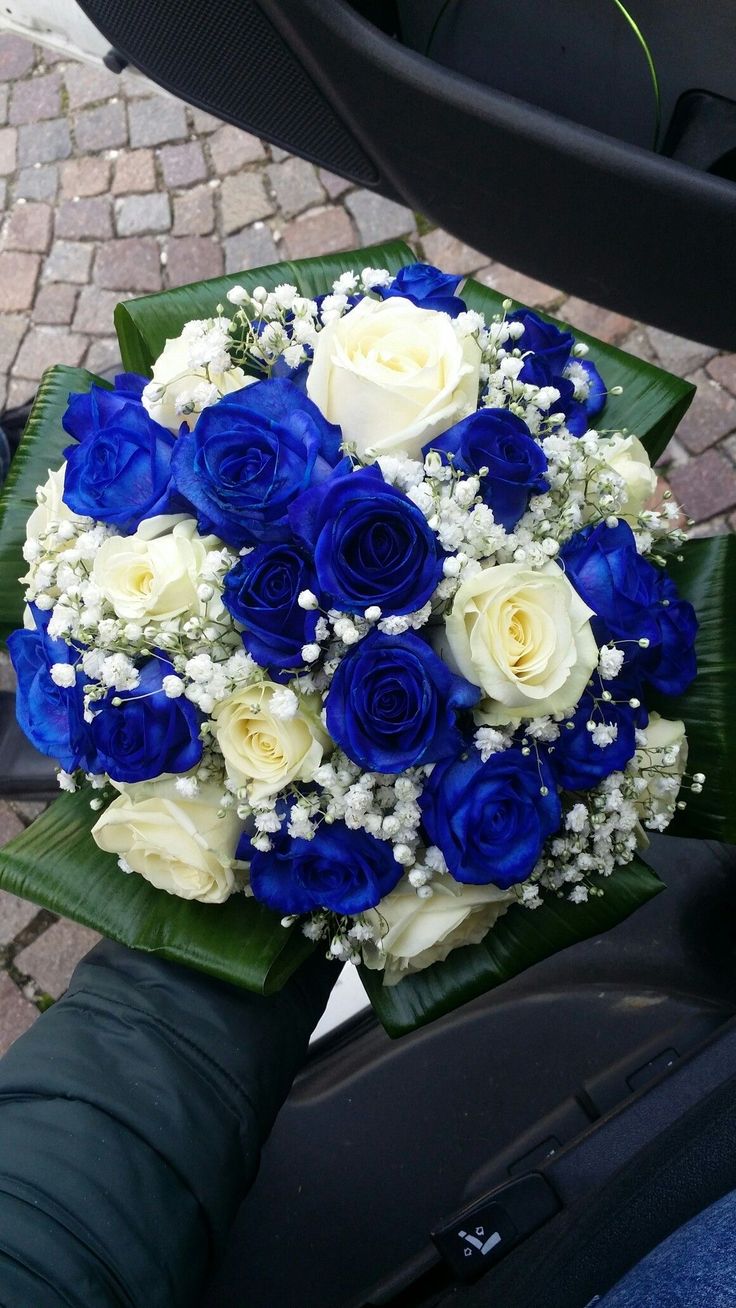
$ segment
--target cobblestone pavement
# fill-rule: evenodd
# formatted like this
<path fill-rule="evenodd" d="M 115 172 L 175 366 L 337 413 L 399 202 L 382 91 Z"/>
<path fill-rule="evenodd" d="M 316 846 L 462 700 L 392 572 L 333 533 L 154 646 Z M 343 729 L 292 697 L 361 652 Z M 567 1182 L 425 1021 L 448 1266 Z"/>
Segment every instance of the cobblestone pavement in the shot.
<path fill-rule="evenodd" d="M 102 371 L 119 361 L 112 329 L 113 306 L 121 299 L 287 257 L 297 258 L 398 237 L 408 238 L 422 256 L 452 272 L 469 273 L 527 304 L 556 312 L 575 325 L 698 383 L 698 395 L 667 452 L 666 477 L 702 533 L 736 528 L 736 358 L 644 326 L 521 275 L 431 226 L 420 216 L 181 103 L 151 94 L 150 85 L 127 72 L 119 76 L 72 62 L 8 34 L 0 37 L 0 410 L 29 400 L 44 369 L 55 361 Z M 35 1019 L 39 1009 L 63 992 L 73 966 L 95 938 L 92 933 L 4 894 L 0 895 L 0 1052 Z M 39 806 L 0 803 L 0 843 L 7 841 L 32 819 Z"/>

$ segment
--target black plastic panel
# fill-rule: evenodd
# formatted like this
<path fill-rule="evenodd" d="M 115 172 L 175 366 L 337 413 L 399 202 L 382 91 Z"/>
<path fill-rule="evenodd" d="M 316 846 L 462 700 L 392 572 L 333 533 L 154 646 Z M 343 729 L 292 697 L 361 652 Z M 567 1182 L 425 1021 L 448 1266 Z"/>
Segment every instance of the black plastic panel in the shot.
<path fill-rule="evenodd" d="M 160 85 L 190 103 L 210 111 L 363 184 L 376 184 L 378 174 L 356 141 L 349 135 L 317 87 L 277 35 L 263 11 L 253 0 L 221 0 L 215 5 L 205 2 L 184 4 L 179 0 L 85 0 L 79 5 L 125 58 Z"/>
<path fill-rule="evenodd" d="M 247 1297 L 248 1308 L 290 1308 L 305 1301 L 303 1286 L 317 1285 L 319 1308 L 361 1308 L 365 1304 L 390 1304 L 416 1280 L 440 1267 L 429 1233 L 499 1185 L 533 1171 L 556 1167 L 556 1157 L 632 1096 L 630 1081 L 648 1067 L 655 1081 L 667 1075 L 673 1049 L 676 1068 L 736 1010 L 736 971 L 733 966 L 736 852 L 663 837 L 653 845 L 656 864 L 669 889 L 611 932 L 556 956 L 439 1022 L 395 1043 L 369 1021 L 359 1023 L 352 1038 L 321 1045 L 296 1084 L 265 1151 L 260 1177 L 242 1210 L 226 1257 L 203 1308 L 241 1308 Z"/>

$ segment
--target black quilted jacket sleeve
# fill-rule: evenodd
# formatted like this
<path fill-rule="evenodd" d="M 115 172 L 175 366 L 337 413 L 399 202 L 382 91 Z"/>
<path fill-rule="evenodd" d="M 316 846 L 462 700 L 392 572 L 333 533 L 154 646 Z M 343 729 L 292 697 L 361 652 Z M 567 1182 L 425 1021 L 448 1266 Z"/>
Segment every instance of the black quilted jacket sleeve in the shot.
<path fill-rule="evenodd" d="M 336 971 L 316 956 L 278 994 L 264 999 L 187 970 L 104 941 L 78 966 L 67 994 L 0 1060 L 0 1305 L 4 1308 L 186 1308 L 198 1306 L 203 1285 L 221 1251 L 236 1210 L 256 1175 L 262 1145 L 306 1053 L 309 1035 L 325 1004 Z"/>

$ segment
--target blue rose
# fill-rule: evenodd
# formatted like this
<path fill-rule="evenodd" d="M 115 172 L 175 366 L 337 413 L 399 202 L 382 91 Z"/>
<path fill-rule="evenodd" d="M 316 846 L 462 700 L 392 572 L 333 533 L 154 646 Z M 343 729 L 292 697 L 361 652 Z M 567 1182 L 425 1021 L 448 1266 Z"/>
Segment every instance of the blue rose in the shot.
<path fill-rule="evenodd" d="M 252 850 L 247 836 L 242 837 L 237 853 L 238 858 L 250 860 L 250 884 L 256 899 L 281 914 L 305 914 L 321 908 L 343 915 L 353 915 L 373 907 L 396 886 L 403 870 L 393 857 L 391 845 L 370 835 L 362 829 L 352 830 L 340 822 L 321 825 L 312 840 L 290 839 L 285 824 L 273 840 L 272 849 L 266 853 Z"/>
<path fill-rule="evenodd" d="M 596 366 L 589 359 L 578 359 L 577 363 L 587 375 L 589 388 L 587 397 L 584 403 L 585 414 L 589 423 L 601 413 L 606 403 L 607 393 L 605 382 Z"/>
<path fill-rule="evenodd" d="M 40 752 L 57 759 L 65 770 L 71 772 L 79 768 L 95 771 L 95 751 L 89 725 L 84 721 L 82 685 L 78 682 L 68 688 L 56 685 L 49 672 L 54 664 L 75 665 L 79 658 L 78 651 L 59 640 L 51 639 L 46 633 L 50 612 L 42 612 L 32 605 L 36 630 L 17 629 L 8 637 L 7 645 L 17 678 L 16 717 L 23 732 Z"/>
<path fill-rule="evenodd" d="M 478 473 L 481 468 L 488 468 L 488 474 L 481 479 L 480 494 L 493 511 L 494 519 L 508 531 L 513 530 L 526 509 L 532 495 L 542 493 L 548 489 L 548 483 L 544 475 L 548 465 L 546 456 L 540 446 L 532 437 L 526 424 L 517 416 L 504 409 L 484 408 L 466 418 L 429 443 L 422 452 L 426 455 L 431 448 L 444 455 L 453 454 L 453 464 L 468 473 Z"/>
<path fill-rule="evenodd" d="M 572 333 L 562 330 L 550 322 L 546 321 L 530 309 L 522 308 L 507 315 L 506 322 L 521 323 L 524 328 L 522 336 L 514 343 L 524 353 L 532 351 L 536 358 L 544 362 L 552 374 L 561 375 L 570 358 L 576 340 Z"/>
<path fill-rule="evenodd" d="M 111 692 L 97 706 L 91 729 L 99 761 L 99 770 L 107 772 L 113 780 L 130 783 L 152 779 L 164 774 L 186 772 L 200 762 L 203 746 L 199 737 L 200 714 L 186 698 L 168 698 L 162 688 L 163 677 L 174 674 L 173 665 L 164 658 L 154 657 L 147 661 L 140 670 L 139 686 L 130 692 Z"/>
<path fill-rule="evenodd" d="M 327 477 L 340 457 L 340 430 L 324 418 L 315 404 L 291 381 L 271 378 L 234 392 L 202 412 L 192 432 L 183 432 L 177 439 L 172 468 L 175 485 L 197 512 L 200 532 L 213 532 L 234 547 L 290 538 L 286 513 L 293 500 L 306 489 Z"/>
<path fill-rule="evenodd" d="M 367 770 L 394 773 L 456 755 L 464 743 L 457 722 L 457 713 L 478 703 L 481 690 L 451 672 L 423 640 L 409 632 L 393 637 L 374 630 L 354 647 L 339 663 L 326 700 L 327 729 L 332 738 L 354 762 Z"/>
<path fill-rule="evenodd" d="M 473 749 L 451 761 L 436 764 L 425 786 L 421 799 L 424 826 L 430 841 L 439 847 L 453 876 L 461 883 L 494 884 L 503 889 L 526 880 L 533 870 L 546 839 L 560 828 L 561 806 L 549 764 L 544 754 L 523 756 L 520 746 L 513 746 L 482 763 L 480 754 Z"/>
<path fill-rule="evenodd" d="M 607 681 L 604 686 L 596 675 L 590 690 L 585 693 L 572 717 L 563 724 L 557 741 L 549 757 L 552 770 L 559 785 L 567 790 L 584 790 L 592 788 L 612 772 L 622 770 L 635 753 L 636 745 L 635 731 L 646 726 L 648 715 L 643 706 L 632 708 L 628 700 L 635 697 L 636 686 L 624 680 Z M 597 726 L 614 728 L 614 738 L 607 744 L 596 743 L 594 730 Z M 604 688 L 613 696 L 609 702 L 601 698 Z"/>
<path fill-rule="evenodd" d="M 696 675 L 695 641 L 698 625 L 693 606 L 680 598 L 673 580 L 638 554 L 632 528 L 621 518 L 614 527 L 602 522 L 574 534 L 560 552 L 560 561 L 571 583 L 596 615 L 591 624 L 598 643 L 624 641 L 625 671 L 667 694 L 678 695 L 685 691 Z M 643 648 L 637 643 L 641 640 L 648 642 Z"/>
<path fill-rule="evenodd" d="M 419 307 L 426 309 L 444 312 L 454 318 L 466 310 L 465 302 L 455 294 L 462 278 L 456 275 L 448 274 L 429 264 L 417 262 L 404 267 L 397 273 L 390 287 L 377 288 L 378 294 L 384 299 L 398 296 L 409 300 Z"/>
<path fill-rule="evenodd" d="M 284 678 L 284 674 L 304 667 L 301 651 L 304 644 L 313 642 L 319 612 L 302 609 L 298 603 L 299 594 L 305 590 L 314 590 L 317 584 L 310 555 L 300 543 L 285 542 L 272 545 L 262 545 L 240 559 L 225 577 L 222 599 L 229 612 L 243 627 L 242 638 L 245 648 L 257 662 L 279 680 Z"/>
<path fill-rule="evenodd" d="M 64 501 L 75 512 L 118 527 L 124 533 L 133 533 L 143 519 L 171 511 L 177 507 L 171 483 L 171 462 L 174 445 L 173 435 L 151 419 L 139 399 L 144 380 L 129 374 L 117 376 L 113 391 L 94 385 L 88 393 L 71 395 L 62 421 L 64 428 L 79 443 L 65 449 L 66 467 Z"/>
<path fill-rule="evenodd" d="M 330 607 L 349 613 L 363 613 L 369 606 L 379 606 L 385 615 L 409 613 L 423 607 L 442 577 L 444 552 L 420 509 L 400 491 L 384 481 L 379 468 L 372 467 L 345 474 L 341 471 L 292 506 L 290 517 L 294 532 L 313 548 L 319 591 Z"/>

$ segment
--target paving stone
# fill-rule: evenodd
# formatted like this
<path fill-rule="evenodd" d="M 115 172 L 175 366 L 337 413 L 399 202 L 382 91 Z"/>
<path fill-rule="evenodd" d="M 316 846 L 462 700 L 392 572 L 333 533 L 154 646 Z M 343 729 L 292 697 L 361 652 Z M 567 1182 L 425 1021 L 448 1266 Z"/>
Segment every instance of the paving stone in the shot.
<path fill-rule="evenodd" d="M 678 437 L 691 453 L 697 454 L 714 444 L 736 428 L 736 400 L 730 392 L 722 387 L 702 370 L 688 378 L 698 386 L 692 403 L 679 425 L 677 431 Z"/>
<path fill-rule="evenodd" d="M 129 67 L 117 76 L 120 92 L 127 100 L 140 99 L 151 99 L 151 83 L 133 67 Z"/>
<path fill-rule="evenodd" d="M 18 377 L 38 380 L 46 369 L 56 363 L 74 367 L 80 364 L 88 344 L 85 338 L 58 327 L 33 326 L 26 335 L 14 363 L 14 372 Z"/>
<path fill-rule="evenodd" d="M 44 265 L 44 281 L 72 282 L 78 284 L 85 283 L 88 279 L 93 251 L 92 246 L 70 241 L 56 240 Z"/>
<path fill-rule="evenodd" d="M 102 288 L 143 292 L 152 292 L 161 289 L 161 268 L 159 246 L 154 237 L 122 238 L 107 243 L 98 250 L 94 272 L 95 280 Z"/>
<path fill-rule="evenodd" d="M 5 84 L 0 84 L 0 125 L 4 125 L 7 123 L 8 115 L 9 93 L 9 87 Z"/>
<path fill-rule="evenodd" d="M 732 394 L 736 395 L 736 354 L 719 355 L 709 361 L 706 367 L 707 373 L 717 382 L 729 390 Z"/>
<path fill-rule="evenodd" d="M 97 197 L 63 201 L 57 210 L 55 225 L 55 233 L 57 237 L 75 240 L 86 238 L 105 240 L 112 236 L 113 232 L 109 198 Z"/>
<path fill-rule="evenodd" d="M 0 34 L 0 81 L 15 81 L 25 76 L 33 67 L 35 56 L 33 46 L 23 38 L 9 33 Z"/>
<path fill-rule="evenodd" d="M 0 210 L 6 209 L 8 184 L 6 178 L 2 178 L 0 181 Z"/>
<path fill-rule="evenodd" d="M 542 282 L 511 269 L 501 263 L 495 263 L 477 273 L 477 280 L 526 306 L 549 309 L 558 303 L 561 298 L 561 292 Z"/>
<path fill-rule="evenodd" d="M 14 961 L 20 971 L 32 977 L 42 991 L 57 998 L 66 990 L 75 966 L 100 938 L 98 934 L 78 924 L 62 919 L 53 925 L 35 941 L 19 953 Z"/>
<path fill-rule="evenodd" d="M 213 231 L 215 219 L 213 189 L 208 185 L 201 185 L 173 198 L 174 213 L 173 234 L 177 236 L 194 235 L 207 235 Z"/>
<path fill-rule="evenodd" d="M 25 203 L 17 205 L 10 216 L 4 232 L 4 245 L 8 249 L 36 252 L 45 252 L 48 248 L 51 237 L 51 222 L 52 214 L 49 206 L 42 203 Z"/>
<path fill-rule="evenodd" d="M 736 504 L 736 470 L 720 451 L 713 448 L 669 472 L 668 477 L 675 496 L 687 512 L 697 523 L 733 508 Z"/>
<path fill-rule="evenodd" d="M 11 127 L 0 129 L 0 175 L 7 176 L 15 172 L 17 152 L 17 130 Z"/>
<path fill-rule="evenodd" d="M 630 318 L 590 303 L 576 297 L 571 297 L 561 305 L 558 312 L 561 318 L 579 330 L 606 342 L 617 344 L 633 329 L 634 323 Z"/>
<path fill-rule="evenodd" d="M 40 261 L 38 255 L 13 251 L 0 252 L 0 312 L 4 313 L 28 309 L 32 305 Z"/>
<path fill-rule="evenodd" d="M 61 111 L 61 80 L 58 73 L 51 73 L 15 83 L 9 108 L 9 122 L 16 125 L 34 122 L 58 116 Z"/>
<path fill-rule="evenodd" d="M 58 185 L 58 167 L 53 164 L 37 164 L 19 171 L 15 184 L 15 197 L 48 202 L 53 202 L 56 196 Z"/>
<path fill-rule="evenodd" d="M 422 237 L 422 247 L 427 261 L 446 272 L 461 275 L 467 275 L 488 264 L 488 257 L 441 229 L 436 229 Z"/>
<path fill-rule="evenodd" d="M 22 823 L 16 814 L 5 800 L 0 801 L 0 847 L 5 846 L 8 842 L 21 833 L 24 828 Z M 0 901 L 0 910 L 2 906 L 2 901 Z"/>
<path fill-rule="evenodd" d="M 158 153 L 165 185 L 169 188 L 176 189 L 186 187 L 206 179 L 207 175 L 207 168 L 201 144 L 196 140 L 182 144 L 163 147 Z"/>
<path fill-rule="evenodd" d="M 64 81 L 67 92 L 69 109 L 73 111 L 112 97 L 118 95 L 120 88 L 118 76 L 105 68 L 81 63 L 70 63 L 64 72 Z"/>
<path fill-rule="evenodd" d="M 112 189 L 114 195 L 129 193 L 142 193 L 154 190 L 156 183 L 153 152 L 149 149 L 139 149 L 121 153 L 115 161 L 115 171 Z"/>
<path fill-rule="evenodd" d="M 73 153 L 68 123 L 64 117 L 21 126 L 18 130 L 18 157 L 20 166 L 29 166 L 39 163 L 47 163 L 67 158 Z"/>
<path fill-rule="evenodd" d="M 160 192 L 144 195 L 129 195 L 117 201 L 116 208 L 116 228 L 118 235 L 122 237 L 139 235 L 150 232 L 161 232 L 169 230 L 171 226 L 171 214 L 168 194 Z"/>
<path fill-rule="evenodd" d="M 52 283 L 41 288 L 36 298 L 33 308 L 33 317 L 35 322 L 45 324 L 62 325 L 71 323 L 79 290 L 77 286 L 61 283 Z"/>
<path fill-rule="evenodd" d="M 0 373 L 9 371 L 28 326 L 28 318 L 22 315 L 3 313 L 0 317 Z M 6 667 L 4 659 L 2 668 Z M 3 685 L 1 689 L 7 689 Z"/>
<path fill-rule="evenodd" d="M 238 171 L 246 165 L 260 162 L 267 157 L 263 144 L 258 138 L 230 124 L 220 125 L 207 142 L 215 172 L 221 176 Z"/>
<path fill-rule="evenodd" d="M 35 382 L 26 379 L 12 377 L 7 386 L 7 408 L 14 408 L 24 405 L 33 399 L 37 388 Z"/>
<path fill-rule="evenodd" d="M 183 237 L 169 240 L 167 244 L 167 275 L 168 285 L 173 287 L 221 275 L 224 269 L 223 254 L 220 244 L 206 237 Z"/>
<path fill-rule="evenodd" d="M 39 1015 L 38 1011 L 33 1004 L 24 997 L 6 973 L 0 973 L 0 1056 L 6 1053 L 14 1042 L 30 1027 Z"/>
<path fill-rule="evenodd" d="M 336 207 L 313 211 L 292 221 L 284 227 L 282 235 L 287 254 L 291 258 L 299 258 L 322 254 L 326 254 L 348 249 L 355 244 L 353 230 L 348 216 L 342 208 Z"/>
<path fill-rule="evenodd" d="M 190 114 L 193 129 L 198 135 L 211 133 L 221 126 L 221 120 L 214 115 L 198 108 L 190 107 Z"/>
<path fill-rule="evenodd" d="M 16 687 L 16 683 L 15 674 L 10 661 L 8 654 L 4 652 L 0 652 L 0 690 L 14 691 Z M 0 340 L 2 335 L 3 320 L 0 320 Z M 16 801 L 13 801 L 13 807 L 18 812 L 18 805 Z M 0 358 L 2 358 L 2 354 L 0 349 Z M 7 316 L 4 321 L 8 321 Z"/>
<path fill-rule="evenodd" d="M 319 180 L 331 200 L 336 200 L 355 184 L 323 168 L 319 168 L 318 171 Z"/>
<path fill-rule="evenodd" d="M 640 324 L 620 342 L 620 348 L 640 359 L 658 364 L 653 347 L 646 329 Z"/>
<path fill-rule="evenodd" d="M 269 147 L 272 159 L 276 162 L 280 162 L 289 157 L 289 152 L 274 144 L 269 144 Z"/>
<path fill-rule="evenodd" d="M 237 272 L 259 267 L 278 261 L 279 254 L 268 225 L 259 221 L 251 227 L 225 240 L 225 267 L 227 272 Z"/>
<path fill-rule="evenodd" d="M 39 911 L 37 906 L 4 891 L 0 891 L 0 947 L 10 944 L 14 939 L 33 919 Z M 24 828 L 23 822 L 18 821 L 18 835 Z"/>
<path fill-rule="evenodd" d="M 186 137 L 187 133 L 186 115 L 184 106 L 178 101 L 158 97 L 136 101 L 129 106 L 130 142 L 131 147 L 160 145 Z"/>
<path fill-rule="evenodd" d="M 220 189 L 220 197 L 222 228 L 223 234 L 227 236 L 250 224 L 255 220 L 266 217 L 274 211 L 274 204 L 266 193 L 261 172 L 252 172 L 229 176 L 224 180 Z"/>
<path fill-rule="evenodd" d="M 664 368 L 681 376 L 685 375 L 706 364 L 717 352 L 714 348 L 675 336 L 653 327 L 647 327 L 647 334 L 653 346 L 658 360 Z"/>
<path fill-rule="evenodd" d="M 96 108 L 83 110 L 76 114 L 74 131 L 77 147 L 80 151 L 95 151 L 123 146 L 127 144 L 128 134 L 125 103 L 111 101 Z"/>
<path fill-rule="evenodd" d="M 415 222 L 413 213 L 406 207 L 368 190 L 358 190 L 347 196 L 345 202 L 347 208 L 355 220 L 361 243 L 372 244 L 394 239 L 415 232 Z"/>
<path fill-rule="evenodd" d="M 11 805 L 21 818 L 25 825 L 29 825 L 46 810 L 49 805 L 48 802 L 40 801 L 31 801 L 19 800 L 13 799 Z"/>
<path fill-rule="evenodd" d="M 114 310 L 120 299 L 120 291 L 106 291 L 94 286 L 86 286 L 81 290 L 73 322 L 73 330 L 93 336 L 108 334 L 112 330 Z"/>
<path fill-rule="evenodd" d="M 108 192 L 109 188 L 111 167 L 110 161 L 101 157 L 85 157 L 66 161 L 61 165 L 61 176 L 62 196 L 69 199 L 97 196 Z"/>
<path fill-rule="evenodd" d="M 324 202 L 325 193 L 318 179 L 314 166 L 306 161 L 298 158 L 290 158 L 282 163 L 270 165 L 266 170 L 267 176 L 275 194 L 278 209 L 285 218 L 291 218 L 309 208 L 317 206 Z"/>
<path fill-rule="evenodd" d="M 45 67 L 52 67 L 59 63 L 63 63 L 68 62 L 69 58 L 68 52 L 61 50 L 55 50 L 49 47 L 41 46 L 37 47 L 41 62 Z"/>
<path fill-rule="evenodd" d="M 120 348 L 116 338 L 99 338 L 91 343 L 83 365 L 92 373 L 108 373 L 112 370 L 122 371 L 122 364 L 120 358 Z M 118 294 L 117 299 L 121 299 Z"/>

